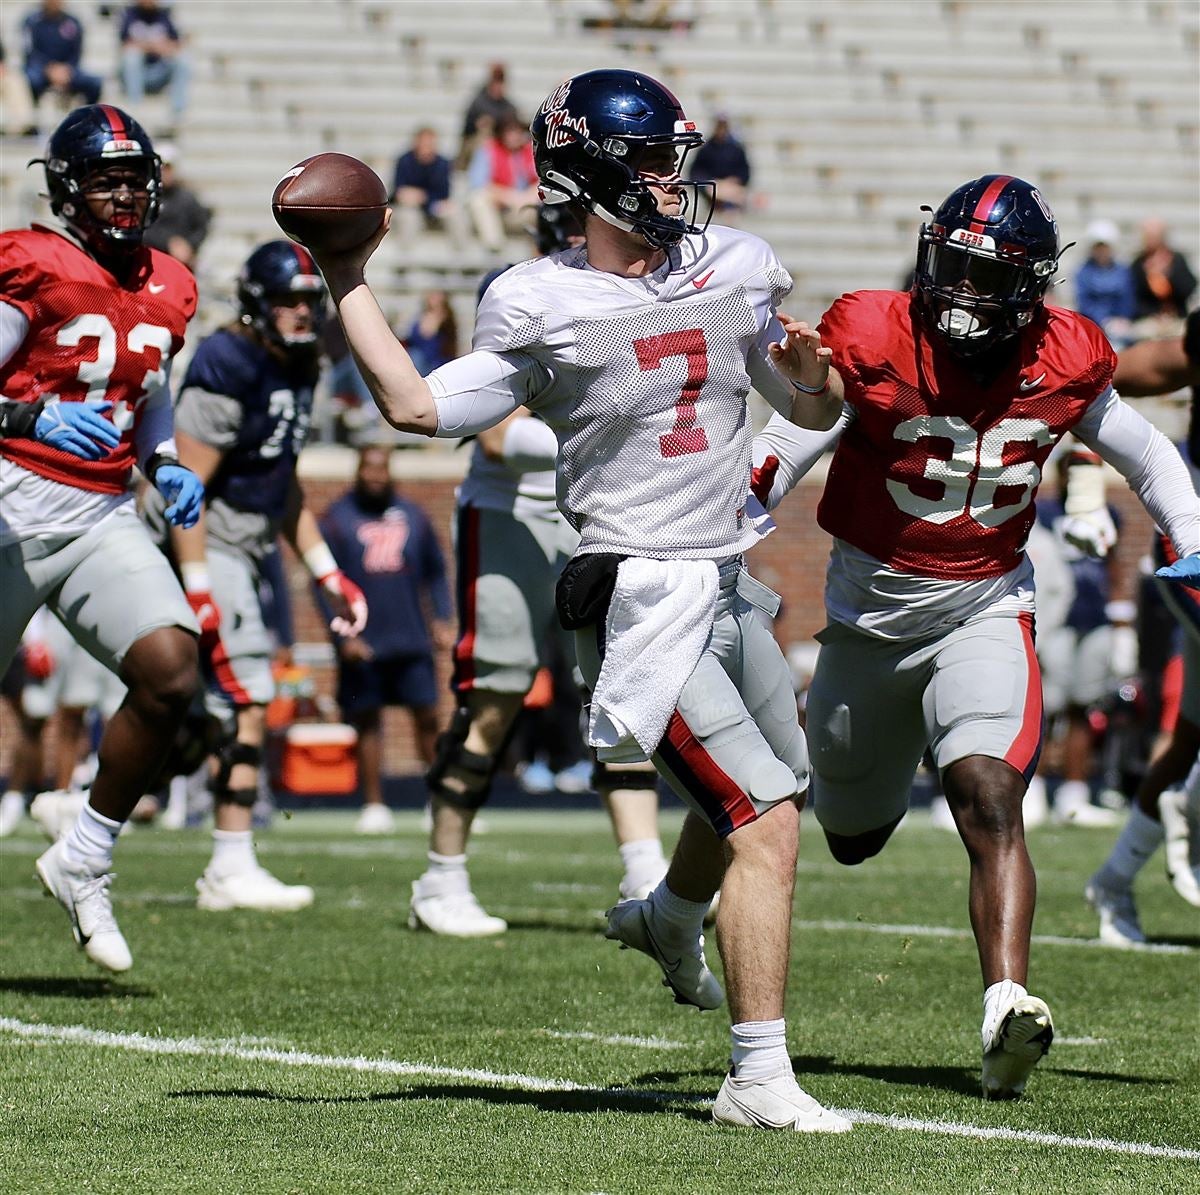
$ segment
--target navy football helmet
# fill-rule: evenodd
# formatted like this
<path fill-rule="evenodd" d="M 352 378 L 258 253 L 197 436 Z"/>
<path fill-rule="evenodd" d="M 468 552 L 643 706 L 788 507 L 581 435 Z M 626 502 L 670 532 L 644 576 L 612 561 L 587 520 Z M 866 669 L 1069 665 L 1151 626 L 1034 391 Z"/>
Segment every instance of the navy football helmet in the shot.
<path fill-rule="evenodd" d="M 161 192 L 161 162 L 144 127 L 122 110 L 107 104 L 94 104 L 74 109 L 60 124 L 49 139 L 46 159 L 33 159 L 44 166 L 51 210 L 92 250 L 102 256 L 126 255 L 141 246 L 144 230 L 158 217 Z M 108 221 L 94 215 L 85 195 L 118 188 L 105 185 L 105 174 L 120 171 L 133 196 L 145 195 L 145 208 L 139 213 L 137 203 L 116 207 Z"/>
<path fill-rule="evenodd" d="M 676 97 L 663 85 L 645 75 L 630 70 L 602 69 L 577 75 L 562 82 L 541 105 L 530 127 L 542 201 L 548 205 L 571 203 L 619 228 L 640 234 L 654 249 L 676 245 L 685 235 L 703 232 L 709 220 L 697 224 L 701 192 L 708 192 L 710 213 L 715 182 L 682 181 L 687 155 L 703 143 L 703 136 L 685 115 Z M 679 188 L 683 206 L 679 215 L 662 215 L 650 184 L 665 179 Z"/>
<path fill-rule="evenodd" d="M 241 321 L 255 329 L 262 338 L 289 352 L 298 350 L 311 351 L 316 347 L 326 315 L 326 286 L 311 255 L 306 248 L 289 240 L 277 240 L 263 244 L 254 250 L 243 265 L 238 278 L 237 291 Z M 298 298 L 307 298 L 312 308 L 312 330 L 301 334 L 286 336 L 279 331 L 273 308 L 293 302 Z"/>
<path fill-rule="evenodd" d="M 959 186 L 936 210 L 920 231 L 915 281 L 924 323 L 959 355 L 970 356 L 989 350 L 1015 335 L 1034 318 L 1056 273 L 1061 252 L 1056 219 L 1035 185 L 1009 175 L 987 175 Z"/>

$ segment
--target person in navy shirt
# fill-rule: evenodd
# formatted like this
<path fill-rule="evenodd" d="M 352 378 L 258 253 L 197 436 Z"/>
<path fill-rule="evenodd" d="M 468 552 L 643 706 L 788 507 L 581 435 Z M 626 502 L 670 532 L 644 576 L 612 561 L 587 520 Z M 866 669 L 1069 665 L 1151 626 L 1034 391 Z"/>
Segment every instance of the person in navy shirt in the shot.
<path fill-rule="evenodd" d="M 362 589 L 372 614 L 362 637 L 338 640 L 338 701 L 344 716 L 358 731 L 359 776 L 365 803 L 357 826 L 360 833 L 387 833 L 393 820 L 382 796 L 381 709 L 399 705 L 412 711 L 420 753 L 427 766 L 433 762 L 438 726 L 433 650 L 448 650 L 453 643 L 452 608 L 444 557 L 426 511 L 395 493 L 390 478 L 390 448 L 372 445 L 361 449 L 353 489 L 332 504 L 321 521 L 322 534 L 341 570 Z M 426 603 L 433 609 L 432 628 L 426 621 Z"/>
<path fill-rule="evenodd" d="M 83 44 L 83 28 L 78 19 L 67 13 L 62 0 L 44 0 L 39 6 L 25 17 L 22 30 L 25 55 L 24 69 L 35 105 L 47 90 L 54 89 L 69 95 L 80 95 L 85 104 L 98 103 L 103 83 L 99 77 L 84 71 L 80 66 Z"/>

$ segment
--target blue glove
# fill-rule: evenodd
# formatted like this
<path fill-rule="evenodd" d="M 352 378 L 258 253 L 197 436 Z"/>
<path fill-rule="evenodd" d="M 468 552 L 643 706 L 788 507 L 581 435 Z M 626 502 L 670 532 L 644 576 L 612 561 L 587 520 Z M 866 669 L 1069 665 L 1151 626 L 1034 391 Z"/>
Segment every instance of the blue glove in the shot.
<path fill-rule="evenodd" d="M 1156 570 L 1154 576 L 1192 588 L 1200 589 L 1200 554 L 1193 554 L 1179 559 L 1171 565 L 1165 566 Z"/>
<path fill-rule="evenodd" d="M 189 469 L 177 464 L 162 464 L 156 470 L 154 483 L 156 488 L 169 504 L 165 511 L 166 520 L 173 525 L 189 529 L 197 524 L 204 503 L 205 489 L 198 476 Z"/>
<path fill-rule="evenodd" d="M 59 450 L 87 460 L 98 460 L 117 446 L 122 435 L 110 420 L 103 417 L 114 405 L 107 401 L 97 403 L 75 402 L 62 402 L 55 400 L 46 404 L 36 421 L 34 432 L 35 439 Z"/>

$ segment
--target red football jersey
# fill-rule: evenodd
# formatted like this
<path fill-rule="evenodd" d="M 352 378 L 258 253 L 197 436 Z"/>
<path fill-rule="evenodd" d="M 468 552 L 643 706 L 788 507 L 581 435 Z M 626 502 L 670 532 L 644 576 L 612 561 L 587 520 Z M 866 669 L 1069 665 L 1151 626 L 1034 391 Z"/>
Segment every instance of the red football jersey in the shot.
<path fill-rule="evenodd" d="M 823 529 L 897 570 L 936 578 L 977 579 L 1000 575 L 1016 567 L 1035 516 L 1033 500 L 1051 449 L 1110 385 L 1117 359 L 1101 329 L 1091 321 L 1066 309 L 1046 308 L 1019 334 L 1009 363 L 987 386 L 980 385 L 940 342 L 926 334 L 909 293 L 867 290 L 840 297 L 818 325 L 857 416 L 837 444 L 817 518 Z"/>
<path fill-rule="evenodd" d="M 125 489 L 135 457 L 134 432 L 144 398 L 161 384 L 164 366 L 182 347 L 187 324 L 196 309 L 197 293 L 192 273 L 170 256 L 147 247 L 138 252 L 137 267 L 124 285 L 74 241 L 52 230 L 36 227 L 0 233 L 0 300 L 23 312 L 31 325 L 23 343 L 0 371 L 0 392 L 5 398 L 31 402 L 51 394 L 63 402 L 108 399 L 114 406 L 107 416 L 123 431 L 121 442 L 110 454 L 97 461 L 84 460 L 32 439 L 0 439 L 0 454 L 47 478 L 88 490 L 120 494 Z"/>

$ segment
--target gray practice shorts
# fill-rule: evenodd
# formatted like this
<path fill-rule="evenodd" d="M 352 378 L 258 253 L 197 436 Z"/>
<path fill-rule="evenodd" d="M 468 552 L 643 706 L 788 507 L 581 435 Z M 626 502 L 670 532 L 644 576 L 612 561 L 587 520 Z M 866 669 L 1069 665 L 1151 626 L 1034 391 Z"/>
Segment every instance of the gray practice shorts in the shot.
<path fill-rule="evenodd" d="M 43 639 L 54 661 L 54 670 L 45 680 L 27 683 L 22 692 L 22 708 L 30 718 L 47 719 L 60 707 L 75 709 L 97 709 L 107 719 L 119 708 L 127 690 L 119 678 L 82 648 L 58 619 L 48 615 L 44 620 Z"/>
<path fill-rule="evenodd" d="M 198 626 L 166 557 L 154 546 L 145 528 L 132 512 L 111 515 L 85 534 L 76 537 L 29 540 L 0 548 L 0 668 L 7 667 L 34 612 L 44 604 L 59 617 L 74 638 L 105 667 L 118 674 L 128 648 L 154 630 L 175 625 L 198 635 Z"/>
<path fill-rule="evenodd" d="M 555 583 L 578 543 L 578 533 L 560 520 L 519 519 L 511 514 L 467 505 L 458 509 L 455 533 L 459 621 L 459 636 L 454 649 L 453 687 L 460 695 L 475 690 L 500 693 L 525 694 L 531 688 L 538 668 L 546 664 L 547 646 L 551 634 L 561 633 L 555 609 Z"/>
<path fill-rule="evenodd" d="M 940 773 L 958 760 L 975 754 L 1004 760 L 1030 780 L 1042 746 L 1042 707 L 1039 672 L 1033 645 L 1031 618 L 1024 616 L 979 618 L 933 639 L 901 642 L 882 640 L 835 622 L 817 636 L 821 646 L 807 706 L 807 730 L 813 759 L 815 812 L 824 829 L 839 836 L 857 836 L 893 823 L 906 812 L 914 773 L 928 746 Z"/>
<path fill-rule="evenodd" d="M 1042 671 L 1044 707 L 1047 715 L 1055 715 L 1070 707 L 1086 708 L 1099 702 L 1116 688 L 1116 679 L 1112 670 L 1113 627 L 1105 625 L 1083 633 L 1065 626 L 1057 627 L 1038 637 L 1038 656 Z"/>
<path fill-rule="evenodd" d="M 213 597 L 220 611 L 220 642 L 204 665 L 206 674 L 206 707 L 211 715 L 223 719 L 233 709 L 270 703 L 276 688 L 271 669 L 273 642 L 264 622 L 259 594 L 260 573 L 248 558 L 210 543 L 206 549 Z"/>
<path fill-rule="evenodd" d="M 721 566 L 720 593 L 711 637 L 700 660 L 684 688 L 666 733 L 653 758 L 654 766 L 686 804 L 707 820 L 722 839 L 755 819 L 772 806 L 808 789 L 809 762 L 788 666 L 772 632 L 772 619 L 778 604 L 775 594 L 752 578 L 736 561 Z M 599 677 L 605 632 L 604 623 L 576 632 L 576 651 L 585 682 L 590 688 Z"/>

